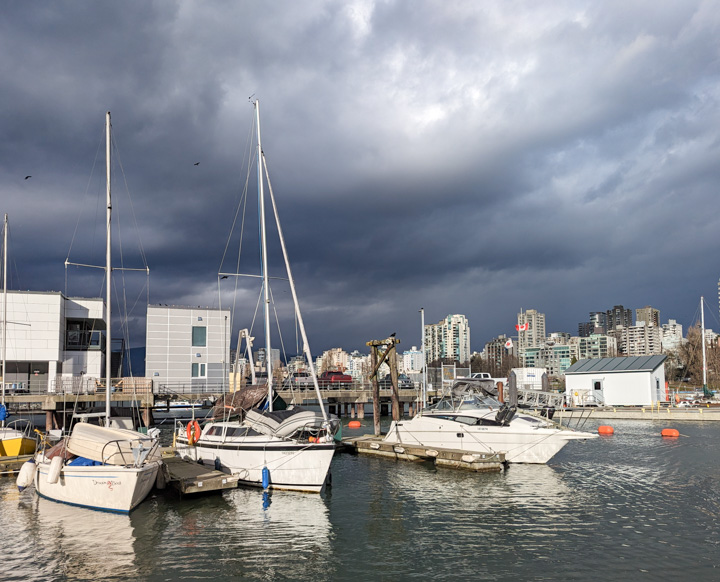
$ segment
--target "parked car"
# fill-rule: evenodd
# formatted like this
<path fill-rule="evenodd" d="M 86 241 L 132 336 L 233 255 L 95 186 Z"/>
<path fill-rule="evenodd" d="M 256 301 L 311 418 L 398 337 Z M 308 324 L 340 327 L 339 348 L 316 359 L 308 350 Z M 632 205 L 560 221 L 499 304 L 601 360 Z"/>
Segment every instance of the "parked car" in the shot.
<path fill-rule="evenodd" d="M 353 380 L 351 376 L 341 371 L 325 371 L 318 378 L 319 385 L 322 387 L 339 388 L 349 387 L 352 384 Z"/>
<path fill-rule="evenodd" d="M 292 374 L 285 379 L 283 386 L 289 388 L 305 389 L 314 387 L 312 376 L 309 372 L 302 371 L 300 372 L 296 372 Z"/>
<path fill-rule="evenodd" d="M 402 373 L 398 375 L 398 389 L 414 389 L 414 384 L 406 374 Z M 386 374 L 383 378 L 379 380 L 379 384 L 380 388 L 385 389 L 392 387 L 392 380 L 390 374 Z"/>

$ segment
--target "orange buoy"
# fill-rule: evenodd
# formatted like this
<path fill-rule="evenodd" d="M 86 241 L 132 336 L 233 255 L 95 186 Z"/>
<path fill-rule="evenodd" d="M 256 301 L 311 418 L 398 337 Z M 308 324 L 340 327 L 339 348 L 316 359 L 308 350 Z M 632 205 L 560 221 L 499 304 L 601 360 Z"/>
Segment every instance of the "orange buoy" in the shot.
<path fill-rule="evenodd" d="M 604 425 L 598 427 L 598 434 L 603 435 L 610 435 L 614 434 L 614 430 L 612 426 Z"/>
<path fill-rule="evenodd" d="M 679 437 L 680 435 L 679 431 L 676 429 L 670 429 L 666 428 L 661 431 L 661 436 L 666 437 Z"/>
<path fill-rule="evenodd" d="M 348 423 L 348 427 L 351 428 L 359 428 L 362 426 L 361 422 L 357 420 L 353 420 Z"/>

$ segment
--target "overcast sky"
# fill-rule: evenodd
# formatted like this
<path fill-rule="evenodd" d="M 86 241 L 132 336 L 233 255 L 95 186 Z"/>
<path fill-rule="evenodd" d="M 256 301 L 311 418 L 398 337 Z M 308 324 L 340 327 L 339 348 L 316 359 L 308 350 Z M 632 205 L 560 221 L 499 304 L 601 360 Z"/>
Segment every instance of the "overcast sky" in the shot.
<path fill-rule="evenodd" d="M 711 305 L 707 326 L 717 328 L 718 240 L 720 236 L 720 4 L 710 1 L 379 1 L 167 2 L 4 1 L 0 7 L 0 198 L 10 218 L 11 289 L 66 290 L 65 258 L 78 263 L 103 254 L 104 113 L 110 110 L 121 170 L 115 170 L 119 228 L 131 227 L 132 215 L 119 210 L 128 191 L 139 230 L 123 232 L 123 260 L 127 267 L 140 239 L 150 268 L 150 303 L 218 306 L 217 275 L 244 177 L 241 167 L 253 114 L 249 96 L 260 99 L 262 136 L 313 353 L 336 346 L 366 351 L 365 342 L 397 332 L 403 350 L 420 343 L 420 307 L 429 324 L 457 312 L 470 320 L 472 349 L 479 351 L 495 335 L 513 333 L 519 309 L 545 312 L 548 331 L 576 332 L 591 311 L 652 306 L 686 326 L 693 322 L 701 294 Z M 100 284 L 71 267 L 67 289 L 70 295 L 99 296 Z M 144 321 L 145 295 L 129 294 L 131 303 Z M 251 317 L 255 299 L 242 305 Z"/>

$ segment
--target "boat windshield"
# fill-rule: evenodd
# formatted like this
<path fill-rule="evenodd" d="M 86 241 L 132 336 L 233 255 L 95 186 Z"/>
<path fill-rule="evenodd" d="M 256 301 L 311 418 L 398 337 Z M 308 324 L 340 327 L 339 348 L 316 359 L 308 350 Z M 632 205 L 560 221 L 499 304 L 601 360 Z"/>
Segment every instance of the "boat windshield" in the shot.
<path fill-rule="evenodd" d="M 450 394 L 445 396 L 437 403 L 429 407 L 431 410 L 442 411 L 450 410 L 455 411 L 466 410 L 489 409 L 497 409 L 502 406 L 500 402 L 491 396 L 476 394 L 468 394 L 456 395 Z"/>

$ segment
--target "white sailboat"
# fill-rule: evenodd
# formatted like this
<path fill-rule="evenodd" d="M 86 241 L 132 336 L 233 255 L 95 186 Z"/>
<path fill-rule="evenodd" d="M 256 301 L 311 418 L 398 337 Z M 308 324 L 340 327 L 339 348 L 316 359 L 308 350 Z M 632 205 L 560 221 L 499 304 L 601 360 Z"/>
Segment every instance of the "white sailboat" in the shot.
<path fill-rule="evenodd" d="M 155 484 L 157 473 L 162 463 L 159 452 L 157 439 L 130 430 L 111 427 L 110 414 L 111 372 L 111 279 L 112 268 L 111 257 L 111 133 L 110 112 L 106 116 L 106 157 L 107 191 L 106 270 L 106 398 L 105 427 L 82 423 L 75 424 L 70 435 L 53 447 L 38 453 L 35 460 L 36 468 L 34 478 L 37 494 L 55 501 L 101 510 L 122 513 L 128 513 L 145 498 Z"/>
<path fill-rule="evenodd" d="M 7 411 L 5 402 L 6 378 L 7 330 L 7 256 L 8 234 L 8 215 L 4 214 L 3 241 L 3 302 L 2 325 L 2 381 L 0 407 L 0 456 L 16 457 L 33 454 L 36 448 L 37 442 L 32 432 L 32 425 L 28 420 L 22 419 L 6 424 Z"/>
<path fill-rule="evenodd" d="M 320 406 L 320 413 L 298 407 L 285 410 L 273 410 L 274 397 L 272 363 L 270 356 L 265 358 L 267 384 L 262 386 L 267 392 L 263 410 L 254 409 L 246 412 L 242 420 L 213 421 L 206 423 L 198 437 L 190 424 L 185 431 L 182 426 L 176 433 L 176 446 L 180 455 L 221 469 L 239 477 L 242 484 L 267 488 L 321 493 L 328 481 L 330 464 L 335 450 L 334 435 L 338 427 L 337 419 L 331 419 L 325 411 L 300 310 L 273 194 L 268 179 L 268 186 L 296 315 L 303 342 L 303 347 Z M 270 299 L 263 171 L 267 174 L 260 138 L 259 102 L 254 101 L 257 136 L 258 201 L 259 205 L 265 336 L 265 354 L 271 354 L 270 328 Z"/>

